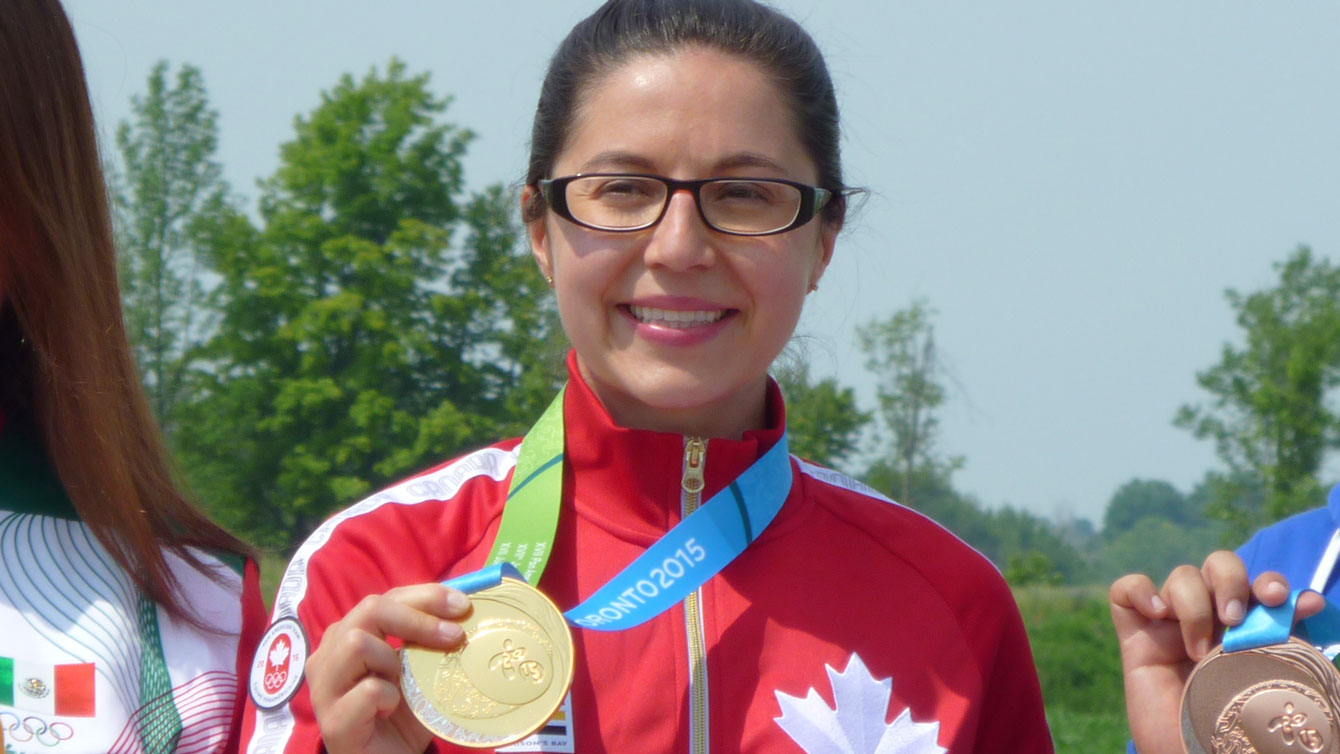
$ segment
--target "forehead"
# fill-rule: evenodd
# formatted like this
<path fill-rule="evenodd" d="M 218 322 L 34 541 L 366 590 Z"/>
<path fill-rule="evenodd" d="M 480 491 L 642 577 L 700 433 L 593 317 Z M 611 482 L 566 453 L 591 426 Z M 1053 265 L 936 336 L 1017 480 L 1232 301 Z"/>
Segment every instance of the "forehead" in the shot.
<path fill-rule="evenodd" d="M 554 174 L 631 169 L 662 173 L 676 177 L 698 177 L 735 168 L 811 182 L 816 179 L 816 169 L 804 150 L 796 130 L 796 120 L 785 95 L 763 68 L 738 56 L 702 48 L 687 48 L 665 53 L 635 55 L 587 83 L 578 103 L 565 147 L 558 156 Z"/>

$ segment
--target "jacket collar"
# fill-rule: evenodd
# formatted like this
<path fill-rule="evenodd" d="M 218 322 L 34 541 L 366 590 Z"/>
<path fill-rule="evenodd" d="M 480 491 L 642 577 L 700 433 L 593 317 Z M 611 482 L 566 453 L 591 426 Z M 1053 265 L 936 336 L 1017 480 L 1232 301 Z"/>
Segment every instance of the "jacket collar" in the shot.
<path fill-rule="evenodd" d="M 18 416 L 6 415 L 0 410 L 0 509 L 17 513 L 36 513 L 74 520 L 80 519 L 54 469 L 48 460 L 37 432 Z"/>
<path fill-rule="evenodd" d="M 681 520 L 683 499 L 682 483 L 687 439 L 684 435 L 624 428 L 616 425 L 595 394 L 580 376 L 574 351 L 568 355 L 569 383 L 564 400 L 565 450 L 564 497 L 582 517 L 629 541 L 651 544 Z M 778 441 L 785 430 L 785 410 L 780 388 L 770 379 L 766 397 L 766 426 L 745 432 L 741 439 L 707 438 L 707 454 L 704 468 L 705 484 L 700 503 L 705 503 L 751 465 Z"/>

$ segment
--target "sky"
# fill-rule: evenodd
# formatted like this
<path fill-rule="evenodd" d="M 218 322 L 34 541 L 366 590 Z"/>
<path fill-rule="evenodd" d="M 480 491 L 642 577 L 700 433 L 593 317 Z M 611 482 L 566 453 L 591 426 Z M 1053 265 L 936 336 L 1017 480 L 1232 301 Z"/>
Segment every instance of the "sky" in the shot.
<path fill-rule="evenodd" d="M 935 343 L 952 377 L 938 437 L 942 452 L 966 459 L 954 482 L 988 509 L 1008 505 L 1050 517 L 1086 517 L 1098 525 L 1113 491 L 1132 478 L 1165 479 L 1186 492 L 1217 462 L 1210 446 L 1170 423 L 1179 405 L 1207 400 L 1194 375 L 1217 361 L 1223 344 L 1241 340 L 1223 291 L 1265 289 L 1277 279 L 1273 267 L 1302 243 L 1324 258 L 1340 259 L 1340 55 L 1335 44 L 1340 2 L 1303 0 L 1288 3 L 1016 0 L 1006 3 L 948 3 L 935 0 L 784 0 L 775 4 L 803 24 L 823 49 L 839 95 L 846 181 L 867 191 L 797 332 L 814 374 L 854 387 L 865 407 L 874 407 L 875 383 L 856 344 L 855 328 L 924 298 L 935 310 Z M 398 56 L 415 72 L 429 72 L 433 91 L 454 97 L 445 118 L 478 133 L 464 164 L 470 187 L 516 182 L 524 172 L 531 118 L 547 59 L 568 29 L 596 6 L 586 2 L 403 0 L 238 0 L 210 4 L 160 0 L 65 0 L 84 54 L 94 105 L 106 146 L 157 59 L 199 66 L 220 120 L 219 159 L 234 190 L 254 206 L 257 179 L 273 172 L 296 115 L 311 111 L 344 72 L 360 76 Z"/>

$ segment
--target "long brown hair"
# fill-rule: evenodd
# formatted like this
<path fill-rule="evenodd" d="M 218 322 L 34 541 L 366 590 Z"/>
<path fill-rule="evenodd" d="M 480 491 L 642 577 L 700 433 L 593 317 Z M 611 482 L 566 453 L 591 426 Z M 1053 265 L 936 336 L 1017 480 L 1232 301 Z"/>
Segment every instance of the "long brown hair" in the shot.
<path fill-rule="evenodd" d="M 114 558 L 130 574 L 141 591 L 175 615 L 195 622 L 164 556 L 167 549 L 200 567 L 187 546 L 250 555 L 249 547 L 207 518 L 184 494 L 139 380 L 125 330 L 117 283 L 112 224 L 83 68 L 72 28 L 58 0 L 4 0 L 0 2 L 0 400 L 5 411 L 30 418 L 77 512 Z"/>

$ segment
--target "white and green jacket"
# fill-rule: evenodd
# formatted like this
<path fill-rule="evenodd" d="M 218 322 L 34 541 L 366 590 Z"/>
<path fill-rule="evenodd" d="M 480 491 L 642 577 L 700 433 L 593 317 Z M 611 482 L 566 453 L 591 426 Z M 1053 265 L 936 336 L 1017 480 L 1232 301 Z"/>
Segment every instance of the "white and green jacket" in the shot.
<path fill-rule="evenodd" d="M 169 552 L 167 557 L 191 608 L 215 631 L 204 631 L 174 618 L 142 595 L 76 513 L 33 434 L 16 420 L 7 423 L 0 413 L 0 741 L 3 754 L 81 754 L 87 752 L 203 753 L 235 750 L 239 718 L 251 656 L 265 620 L 255 563 L 237 557 L 196 553 L 214 572 L 207 576 Z"/>

